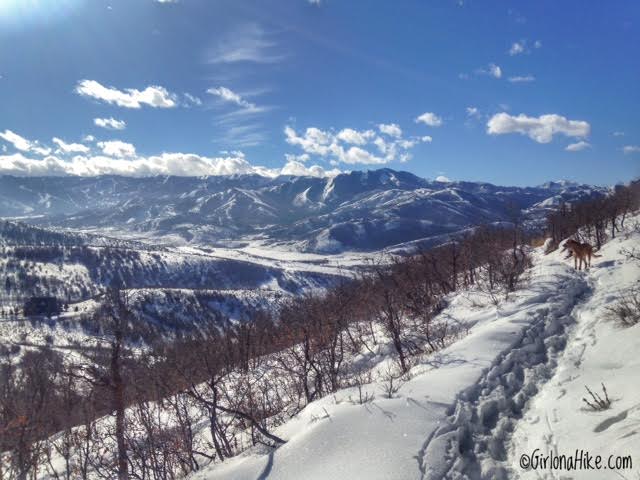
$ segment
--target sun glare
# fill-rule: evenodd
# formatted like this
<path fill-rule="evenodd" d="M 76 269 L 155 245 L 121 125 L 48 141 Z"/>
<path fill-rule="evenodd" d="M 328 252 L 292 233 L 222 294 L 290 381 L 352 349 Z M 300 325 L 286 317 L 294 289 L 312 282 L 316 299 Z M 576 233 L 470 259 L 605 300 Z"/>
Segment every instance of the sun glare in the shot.
<path fill-rule="evenodd" d="M 35 22 L 46 22 L 60 17 L 64 15 L 80 4 L 84 0 L 0 0 L 0 22 L 7 24 L 25 24 Z"/>

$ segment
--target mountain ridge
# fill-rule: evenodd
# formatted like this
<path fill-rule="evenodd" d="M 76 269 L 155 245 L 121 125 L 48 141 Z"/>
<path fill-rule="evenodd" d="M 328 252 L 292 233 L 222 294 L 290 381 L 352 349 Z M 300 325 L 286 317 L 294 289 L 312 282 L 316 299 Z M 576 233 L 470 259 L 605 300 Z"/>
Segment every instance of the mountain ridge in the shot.
<path fill-rule="evenodd" d="M 531 226 L 539 224 L 549 210 L 562 202 L 573 202 L 604 194 L 605 188 L 566 182 L 549 182 L 537 187 L 498 186 L 485 182 L 444 182 L 428 180 L 407 172 L 385 168 L 377 170 L 355 171 L 331 177 L 282 176 L 269 178 L 253 174 L 243 175 L 195 177 L 160 176 L 150 177 L 125 177 L 109 175 L 94 177 L 22 177 L 0 176 L 0 217 L 17 218 L 40 226 L 133 235 L 181 243 L 208 244 L 250 239 L 303 251 L 326 253 L 348 250 L 375 250 L 401 243 L 459 231 L 480 224 L 502 223 L 520 215 Z"/>

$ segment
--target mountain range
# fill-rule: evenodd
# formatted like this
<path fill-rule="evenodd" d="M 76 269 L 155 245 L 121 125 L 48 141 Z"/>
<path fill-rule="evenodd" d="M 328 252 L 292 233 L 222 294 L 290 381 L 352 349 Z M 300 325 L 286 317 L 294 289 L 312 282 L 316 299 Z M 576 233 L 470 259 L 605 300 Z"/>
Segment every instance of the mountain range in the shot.
<path fill-rule="evenodd" d="M 308 252 L 323 253 L 376 250 L 408 242 L 425 241 L 451 234 L 479 224 L 494 224 L 521 219 L 531 228 L 538 226 L 550 209 L 562 202 L 572 202 L 606 193 L 604 188 L 565 182 L 551 182 L 535 187 L 502 187 L 487 183 L 430 181 L 409 173 L 385 168 L 372 171 L 356 171 L 325 178 L 290 176 L 271 178 L 254 175 L 191 177 L 164 176 L 144 177 L 101 176 L 95 177 L 24 177 L 0 176 L 0 217 L 18 219 L 42 227 L 105 233 L 111 236 L 173 244 L 240 246 L 252 241 Z"/>

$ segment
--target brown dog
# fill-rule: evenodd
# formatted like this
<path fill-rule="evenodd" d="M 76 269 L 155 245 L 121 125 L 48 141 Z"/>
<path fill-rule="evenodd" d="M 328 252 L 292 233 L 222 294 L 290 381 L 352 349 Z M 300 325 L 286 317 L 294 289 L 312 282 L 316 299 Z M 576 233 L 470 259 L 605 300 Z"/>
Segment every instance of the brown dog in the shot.
<path fill-rule="evenodd" d="M 564 245 L 563 250 L 570 250 L 570 256 L 573 255 L 574 259 L 574 268 L 582 271 L 583 261 L 586 269 L 591 266 L 591 257 L 602 257 L 593 252 L 593 247 L 587 243 L 581 243 L 572 239 L 568 239 Z"/>

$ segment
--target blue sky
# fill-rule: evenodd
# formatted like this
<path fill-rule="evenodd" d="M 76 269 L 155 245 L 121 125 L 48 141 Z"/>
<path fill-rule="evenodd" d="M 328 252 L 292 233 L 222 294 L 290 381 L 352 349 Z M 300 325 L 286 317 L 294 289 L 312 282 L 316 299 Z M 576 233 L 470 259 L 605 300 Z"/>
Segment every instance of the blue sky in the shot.
<path fill-rule="evenodd" d="M 589 183 L 610 184 L 640 176 L 640 3 L 634 0 L 598 1 L 509 1 L 255 0 L 0 0 L 0 173 L 25 175 L 118 173 L 127 175 L 248 173 L 325 175 L 347 170 L 387 167 L 407 170 L 424 177 L 487 181 L 500 184 L 531 185 L 562 178 Z"/>

